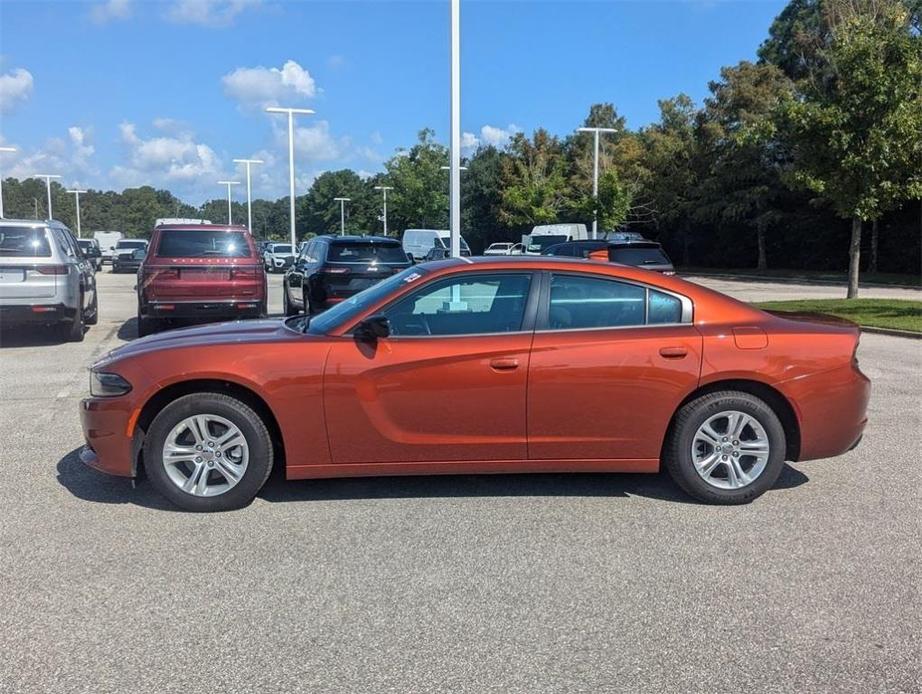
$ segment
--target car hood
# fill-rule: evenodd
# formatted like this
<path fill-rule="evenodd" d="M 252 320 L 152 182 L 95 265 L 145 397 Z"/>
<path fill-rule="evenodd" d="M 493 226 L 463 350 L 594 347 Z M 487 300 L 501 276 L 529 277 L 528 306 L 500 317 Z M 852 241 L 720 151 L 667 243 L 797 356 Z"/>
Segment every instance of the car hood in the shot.
<path fill-rule="evenodd" d="M 135 340 L 113 350 L 93 366 L 95 368 L 113 361 L 132 357 L 151 352 L 191 347 L 203 347 L 233 344 L 257 343 L 262 344 L 269 342 L 305 340 L 314 340 L 318 337 L 300 333 L 287 327 L 284 319 L 269 319 L 226 322 L 171 330 Z"/>

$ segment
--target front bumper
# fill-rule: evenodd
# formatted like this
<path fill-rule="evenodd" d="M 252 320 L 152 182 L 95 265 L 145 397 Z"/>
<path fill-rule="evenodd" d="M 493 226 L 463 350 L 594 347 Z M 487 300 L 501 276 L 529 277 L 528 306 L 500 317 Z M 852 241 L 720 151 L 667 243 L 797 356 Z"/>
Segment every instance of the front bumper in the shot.
<path fill-rule="evenodd" d="M 122 398 L 88 398 L 81 401 L 80 407 L 81 423 L 86 443 L 79 455 L 81 462 L 95 469 L 108 474 L 125 477 L 136 477 L 138 456 L 143 441 L 140 430 L 136 427 L 133 435 L 128 434 L 132 411 L 130 405 Z"/>

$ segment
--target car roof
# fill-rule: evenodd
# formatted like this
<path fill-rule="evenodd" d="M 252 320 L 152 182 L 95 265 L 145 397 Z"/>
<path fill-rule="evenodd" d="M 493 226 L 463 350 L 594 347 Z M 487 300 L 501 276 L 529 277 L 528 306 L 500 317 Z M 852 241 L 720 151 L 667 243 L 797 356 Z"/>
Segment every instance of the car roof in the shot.
<path fill-rule="evenodd" d="M 15 219 L 5 218 L 0 220 L 0 226 L 15 226 L 20 227 L 24 226 L 28 227 L 41 228 L 47 227 L 66 228 L 64 224 L 56 220 Z"/>
<path fill-rule="evenodd" d="M 160 231 L 169 230 L 196 231 L 241 231 L 250 233 L 245 225 L 230 225 L 208 224 L 168 224 L 155 227 L 155 229 Z"/>
<path fill-rule="evenodd" d="M 326 234 L 315 237 L 316 239 L 323 240 L 338 244 L 343 243 L 389 243 L 400 244 L 399 240 L 395 238 L 371 235 L 338 235 Z"/>

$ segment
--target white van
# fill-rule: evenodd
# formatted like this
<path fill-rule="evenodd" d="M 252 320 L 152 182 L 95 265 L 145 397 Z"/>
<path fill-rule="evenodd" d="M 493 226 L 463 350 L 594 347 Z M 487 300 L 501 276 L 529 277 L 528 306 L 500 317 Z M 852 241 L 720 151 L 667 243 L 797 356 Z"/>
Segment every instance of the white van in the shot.
<path fill-rule="evenodd" d="M 402 245 L 405 252 L 415 261 L 423 261 L 432 249 L 446 249 L 450 251 L 450 232 L 446 230 L 418 229 L 406 229 L 402 238 Z M 470 256 L 470 249 L 465 239 L 460 237 L 461 255 Z"/>
<path fill-rule="evenodd" d="M 579 223 L 564 223 L 562 224 L 538 225 L 533 228 L 530 234 L 522 236 L 522 243 L 525 249 L 525 253 L 531 255 L 540 255 L 545 249 L 557 244 L 577 240 L 587 240 L 589 236 L 586 225 Z"/>
<path fill-rule="evenodd" d="M 93 237 L 97 242 L 102 255 L 102 262 L 111 262 L 115 254 L 115 248 L 119 241 L 124 238 L 124 233 L 117 231 L 98 231 L 93 233 Z"/>

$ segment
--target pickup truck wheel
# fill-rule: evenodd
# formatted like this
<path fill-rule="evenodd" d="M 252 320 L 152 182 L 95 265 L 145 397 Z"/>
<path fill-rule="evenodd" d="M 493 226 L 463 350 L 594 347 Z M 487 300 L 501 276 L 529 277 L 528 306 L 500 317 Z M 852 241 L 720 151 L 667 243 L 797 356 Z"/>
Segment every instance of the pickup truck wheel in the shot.
<path fill-rule="evenodd" d="M 221 393 L 200 392 L 178 398 L 165 407 L 152 422 L 144 446 L 145 471 L 153 484 L 162 494 L 179 507 L 189 511 L 208 512 L 238 509 L 250 503 L 267 480 L 272 468 L 273 448 L 269 432 L 261 417 L 245 402 Z"/>

